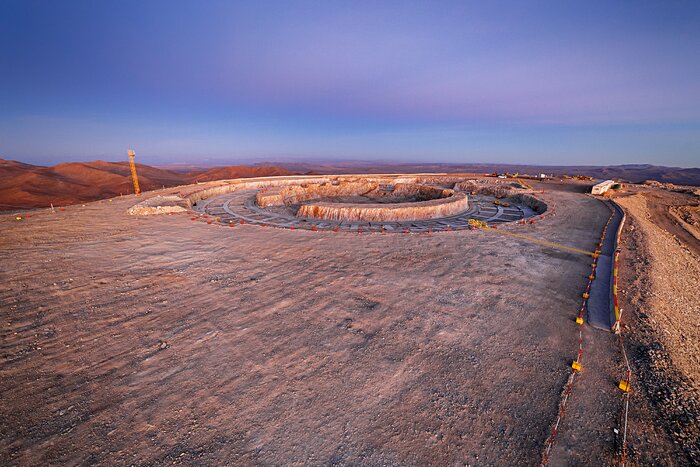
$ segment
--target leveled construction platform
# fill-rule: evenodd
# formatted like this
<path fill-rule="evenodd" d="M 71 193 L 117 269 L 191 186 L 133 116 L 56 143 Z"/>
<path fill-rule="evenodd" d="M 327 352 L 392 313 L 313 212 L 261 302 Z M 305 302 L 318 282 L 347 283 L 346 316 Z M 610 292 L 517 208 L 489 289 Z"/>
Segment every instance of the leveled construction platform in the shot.
<path fill-rule="evenodd" d="M 497 230 L 456 230 L 430 234 L 425 230 L 442 225 L 439 221 L 413 226 L 408 235 L 357 234 L 351 224 L 336 232 L 307 230 L 309 223 L 258 212 L 251 203 L 255 182 L 262 187 L 287 180 L 239 181 L 240 192 L 221 182 L 163 190 L 55 210 L 40 210 L 19 221 L 13 216 L 0 216 L 0 316 L 2 331 L 0 390 L 0 458 L 5 465 L 101 464 L 108 465 L 227 465 L 538 465 L 558 412 L 563 388 L 579 348 L 579 327 L 575 322 L 591 268 L 591 257 L 500 233 L 520 234 L 589 251 L 594 250 L 610 212 L 607 206 L 569 185 L 532 185 L 557 215 L 531 218 L 535 223 L 500 222 Z M 616 336 L 584 326 L 584 365 L 552 453 L 552 465 L 610 465 L 616 461 L 614 436 L 620 399 L 614 378 L 618 366 Z M 246 222 L 226 223 L 188 211 L 170 215 L 130 216 L 126 210 L 157 195 L 184 201 L 203 191 L 215 195 L 197 199 L 203 210 Z M 466 228 L 469 216 L 493 222 L 518 219 L 521 214 L 468 194 L 474 210 L 453 224 Z M 262 227 L 274 223 L 298 230 Z"/>

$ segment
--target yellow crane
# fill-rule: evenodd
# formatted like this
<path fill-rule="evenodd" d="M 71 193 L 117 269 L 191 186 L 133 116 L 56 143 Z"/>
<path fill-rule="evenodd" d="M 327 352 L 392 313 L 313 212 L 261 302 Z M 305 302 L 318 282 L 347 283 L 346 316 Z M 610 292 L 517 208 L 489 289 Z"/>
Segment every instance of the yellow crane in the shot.
<path fill-rule="evenodd" d="M 138 196 L 140 192 L 136 170 L 135 160 L 135 152 L 129 148 L 128 153 L 129 162 L 132 176 L 135 193 Z"/>

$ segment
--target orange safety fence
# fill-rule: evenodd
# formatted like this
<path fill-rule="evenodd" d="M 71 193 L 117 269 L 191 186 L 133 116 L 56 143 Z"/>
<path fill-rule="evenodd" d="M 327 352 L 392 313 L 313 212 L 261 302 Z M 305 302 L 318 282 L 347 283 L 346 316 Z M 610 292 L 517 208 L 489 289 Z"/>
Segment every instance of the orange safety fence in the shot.
<path fill-rule="evenodd" d="M 582 294 L 582 303 L 578 315 L 575 320 L 579 327 L 579 342 L 577 358 L 571 364 L 572 371 L 565 385 L 557 417 L 550 434 L 545 443 L 545 447 L 541 463 L 541 466 L 545 466 L 548 462 L 551 450 L 556 440 L 558 429 L 565 412 L 568 401 L 573 389 L 573 385 L 578 372 L 583 370 L 582 360 L 583 352 L 583 335 L 584 313 L 590 294 L 592 283 L 596 276 L 596 268 L 600 251 L 598 249 L 592 254 L 593 260 L 591 266 L 592 270 L 589 276 L 585 290 Z M 601 247 L 607 233 L 607 229 L 615 214 L 613 212 L 604 227 L 597 248 Z"/>

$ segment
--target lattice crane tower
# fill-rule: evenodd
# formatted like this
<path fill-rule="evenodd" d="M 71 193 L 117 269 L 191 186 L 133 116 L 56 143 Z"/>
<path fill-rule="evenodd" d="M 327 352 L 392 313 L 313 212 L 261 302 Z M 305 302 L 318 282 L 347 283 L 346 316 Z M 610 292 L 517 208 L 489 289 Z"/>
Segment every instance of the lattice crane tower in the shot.
<path fill-rule="evenodd" d="M 135 192 L 136 196 L 140 194 L 140 190 L 136 171 L 135 158 L 135 152 L 129 148 L 128 153 L 129 162 L 132 176 L 132 178 Z"/>

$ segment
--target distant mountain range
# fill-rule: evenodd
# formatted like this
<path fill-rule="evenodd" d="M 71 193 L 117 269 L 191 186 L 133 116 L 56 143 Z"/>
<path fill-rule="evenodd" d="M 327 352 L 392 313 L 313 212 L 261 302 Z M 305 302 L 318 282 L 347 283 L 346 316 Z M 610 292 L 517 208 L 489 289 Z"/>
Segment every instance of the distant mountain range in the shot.
<path fill-rule="evenodd" d="M 206 169 L 194 166 L 154 167 L 137 163 L 140 187 L 143 191 L 212 180 L 266 176 L 306 174 L 357 173 L 398 173 L 441 172 L 480 173 L 505 172 L 526 174 L 585 175 L 605 179 L 610 178 L 627 180 L 636 183 L 648 180 L 685 185 L 700 185 L 700 168 L 679 168 L 648 165 L 591 166 L 546 166 L 499 164 L 413 164 L 358 162 L 330 162 L 326 163 L 263 163 L 252 166 L 231 166 Z M 107 162 L 103 161 L 64 163 L 49 167 L 31 165 L 15 161 L 0 159 L 0 210 L 12 210 L 73 204 L 133 193 L 133 188 L 128 162 Z"/>
<path fill-rule="evenodd" d="M 110 162 L 98 161 L 82 163 L 64 163 L 49 167 L 37 166 L 9 160 L 0 159 L 0 210 L 9 210 L 48 207 L 51 203 L 55 206 L 74 204 L 133 193 L 133 186 L 128 162 Z M 141 190 L 145 191 L 212 180 L 222 179 L 295 174 L 296 172 L 277 167 L 253 167 L 231 166 L 206 170 L 176 171 L 137 164 L 137 171 Z"/>
<path fill-rule="evenodd" d="M 339 163 L 334 162 L 322 163 L 301 163 L 265 162 L 260 165 L 273 165 L 297 172 L 326 174 L 333 173 L 417 173 L 421 172 L 482 173 L 504 172 L 537 175 L 541 173 L 559 175 L 587 175 L 595 178 L 606 179 L 612 178 L 625 180 L 634 183 L 638 183 L 648 180 L 655 180 L 664 183 L 672 183 L 682 185 L 693 185 L 700 186 L 700 168 L 689 168 L 669 167 L 646 164 L 632 164 L 612 166 L 542 166 L 534 165 L 502 164 L 418 163 L 414 164 L 400 163 L 349 162 Z"/>

